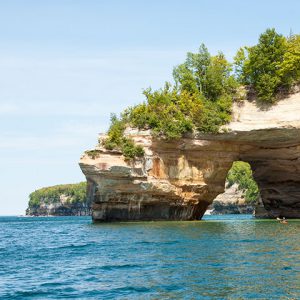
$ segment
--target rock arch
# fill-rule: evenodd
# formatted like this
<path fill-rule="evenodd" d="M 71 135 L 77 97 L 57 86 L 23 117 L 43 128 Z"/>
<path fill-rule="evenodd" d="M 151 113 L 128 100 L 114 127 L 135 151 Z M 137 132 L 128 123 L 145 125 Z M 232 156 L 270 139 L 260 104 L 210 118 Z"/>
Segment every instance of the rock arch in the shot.
<path fill-rule="evenodd" d="M 288 218 L 300 218 L 300 92 L 284 100 L 280 101 L 278 105 L 262 110 L 252 102 L 246 101 L 242 104 L 235 104 L 233 115 L 233 121 L 227 126 L 222 134 L 214 135 L 199 135 L 187 136 L 179 140 L 167 141 L 153 139 L 148 131 L 138 131 L 134 129 L 128 129 L 125 133 L 145 148 L 145 157 L 131 162 L 125 161 L 121 153 L 106 150 L 99 146 L 94 150 L 92 157 L 85 153 L 80 160 L 80 166 L 89 183 L 93 205 L 93 220 L 98 221 L 127 220 L 191 220 L 201 218 L 207 207 L 217 195 L 223 192 L 226 176 L 233 162 L 239 160 L 247 162 L 251 165 L 254 178 L 258 184 L 263 204 L 270 217 L 284 216 Z"/>

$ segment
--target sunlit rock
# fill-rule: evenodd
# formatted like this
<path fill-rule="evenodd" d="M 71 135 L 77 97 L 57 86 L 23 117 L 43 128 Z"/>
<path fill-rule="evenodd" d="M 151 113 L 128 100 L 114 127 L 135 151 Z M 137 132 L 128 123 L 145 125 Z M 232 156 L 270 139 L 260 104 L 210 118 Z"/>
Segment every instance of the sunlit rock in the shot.
<path fill-rule="evenodd" d="M 179 140 L 168 141 L 153 138 L 149 131 L 139 131 L 135 129 L 128 129 L 125 134 L 134 139 L 135 143 L 144 146 L 145 154 L 143 158 L 130 161 L 126 161 L 121 152 L 104 150 L 101 146 L 97 146 L 92 155 L 86 153 L 81 157 L 80 166 L 87 179 L 89 188 L 89 196 L 93 202 L 92 210 L 93 220 L 98 221 L 129 220 L 189 220 L 200 219 L 208 207 L 219 194 L 224 192 L 224 188 L 226 176 L 233 162 L 239 160 L 247 162 L 251 165 L 254 177 L 259 186 L 262 202 L 269 217 L 284 216 L 290 218 L 300 217 L 300 93 L 298 92 L 282 100 L 278 104 L 268 107 L 260 107 L 255 102 L 245 101 L 234 105 L 233 114 L 233 121 L 227 126 L 221 129 L 222 133 L 215 135 L 200 134 L 187 136 Z"/>

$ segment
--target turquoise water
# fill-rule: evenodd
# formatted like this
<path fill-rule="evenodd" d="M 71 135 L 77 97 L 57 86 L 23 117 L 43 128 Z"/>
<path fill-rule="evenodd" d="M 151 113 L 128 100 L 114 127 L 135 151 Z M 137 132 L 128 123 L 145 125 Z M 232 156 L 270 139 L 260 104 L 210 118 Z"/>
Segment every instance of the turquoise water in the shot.
<path fill-rule="evenodd" d="M 157 222 L 92 224 L 89 217 L 27 218 L 17 217 L 0 217 L 0 299 L 225 299 L 300 299 L 300 221 L 290 221 L 287 226 L 272 220 L 255 220 L 248 216 L 232 216 L 205 216 L 206 221 L 190 222 Z"/>

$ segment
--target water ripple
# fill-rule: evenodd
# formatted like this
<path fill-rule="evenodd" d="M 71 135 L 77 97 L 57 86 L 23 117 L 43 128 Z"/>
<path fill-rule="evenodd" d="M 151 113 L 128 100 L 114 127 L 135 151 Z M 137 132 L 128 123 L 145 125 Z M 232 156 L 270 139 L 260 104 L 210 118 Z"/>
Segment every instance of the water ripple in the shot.
<path fill-rule="evenodd" d="M 90 219 L 86 217 L 34 218 L 0 218 L 0 299 L 116 299 L 300 299 L 300 221 L 290 221 L 288 226 L 282 226 L 275 221 L 255 220 L 248 216 L 210 217 L 206 222 L 158 222 L 122 223 L 91 225 Z"/>

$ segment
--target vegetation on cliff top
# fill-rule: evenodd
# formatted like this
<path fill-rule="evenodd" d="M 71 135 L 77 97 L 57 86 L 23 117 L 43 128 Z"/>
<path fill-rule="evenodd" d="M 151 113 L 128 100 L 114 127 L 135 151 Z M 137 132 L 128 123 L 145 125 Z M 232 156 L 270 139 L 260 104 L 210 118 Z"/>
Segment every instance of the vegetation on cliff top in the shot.
<path fill-rule="evenodd" d="M 229 187 L 236 183 L 238 186 L 239 190 L 240 190 L 244 191 L 245 195 L 245 199 L 246 203 L 252 204 L 257 202 L 259 194 L 258 186 L 254 180 L 252 175 L 252 171 L 250 166 L 248 163 L 240 161 L 236 161 L 238 162 L 234 162 L 231 168 L 228 173 L 226 181 L 227 181 L 227 187 Z"/>
<path fill-rule="evenodd" d="M 144 151 L 142 147 L 134 144 L 133 140 L 128 138 L 123 135 L 123 133 L 126 127 L 126 123 L 125 118 L 118 119 L 116 115 L 112 114 L 111 117 L 111 125 L 108 132 L 108 138 L 104 141 L 104 145 L 106 149 L 110 150 L 114 149 L 118 149 L 122 152 L 126 159 L 132 159 L 136 157 L 139 157 L 144 155 Z"/>
<path fill-rule="evenodd" d="M 82 203 L 86 202 L 86 182 L 82 182 L 75 184 L 68 184 L 52 186 L 39 189 L 33 192 L 29 196 L 29 208 L 38 206 L 42 203 L 48 204 L 60 202 L 60 197 L 63 195 L 68 197 L 67 202 L 75 204 L 78 203 Z"/>
<path fill-rule="evenodd" d="M 218 133 L 221 126 L 229 122 L 231 118 L 232 101 L 244 100 L 243 89 L 253 92 L 262 103 L 274 103 L 279 92 L 284 91 L 288 92 L 294 84 L 300 80 L 300 35 L 292 35 L 287 38 L 279 34 L 273 29 L 267 29 L 260 37 L 258 43 L 251 47 L 244 47 L 239 49 L 232 64 L 228 62 L 221 51 L 216 55 L 211 55 L 203 43 L 197 53 L 188 53 L 185 62 L 174 68 L 173 73 L 174 84 L 166 82 L 164 88 L 154 91 L 150 88 L 144 91 L 146 102 L 126 109 L 119 118 L 112 116 L 108 137 L 102 144 L 108 149 L 120 149 L 128 159 L 143 154 L 142 148 L 134 146 L 133 141 L 123 135 L 125 128 L 131 126 L 143 129 L 151 129 L 152 134 L 169 139 L 179 138 L 188 132 Z"/>
<path fill-rule="evenodd" d="M 282 91 L 289 91 L 293 84 L 300 80 L 300 35 L 291 35 L 287 38 L 279 34 L 273 29 L 268 29 L 260 36 L 258 44 L 252 47 L 246 47 L 240 48 L 235 57 L 236 73 L 236 77 L 240 83 L 252 87 L 256 93 L 259 100 L 263 102 L 272 103 L 276 100 L 276 94 Z"/>

